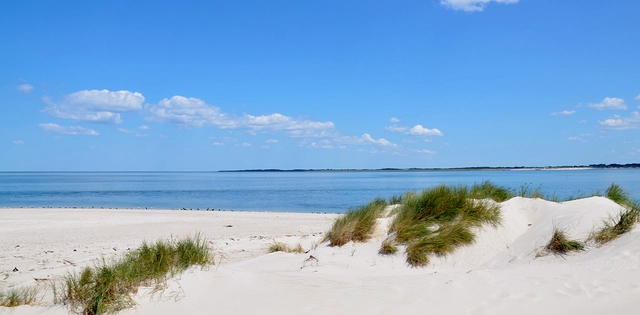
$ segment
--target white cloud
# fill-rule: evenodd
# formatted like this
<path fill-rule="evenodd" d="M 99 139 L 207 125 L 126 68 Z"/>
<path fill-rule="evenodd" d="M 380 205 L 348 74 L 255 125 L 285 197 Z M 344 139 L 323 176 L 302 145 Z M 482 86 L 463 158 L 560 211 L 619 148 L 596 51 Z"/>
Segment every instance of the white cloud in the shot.
<path fill-rule="evenodd" d="M 425 128 L 421 125 L 416 125 L 406 132 L 406 134 L 420 136 L 443 136 L 443 134 L 440 130 L 433 128 L 435 129 L 429 129 Z"/>
<path fill-rule="evenodd" d="M 219 142 L 213 142 L 212 145 L 217 146 L 225 146 L 225 143 Z"/>
<path fill-rule="evenodd" d="M 118 132 L 127 134 L 131 134 L 135 133 L 135 131 L 122 128 L 119 128 L 115 130 Z"/>
<path fill-rule="evenodd" d="M 351 136 L 344 136 L 336 138 L 336 141 L 342 144 L 361 145 L 365 145 L 372 144 L 387 147 L 398 147 L 398 145 L 394 144 L 383 138 L 378 139 L 374 139 L 370 134 L 364 133 L 361 137 Z"/>
<path fill-rule="evenodd" d="M 397 117 L 393 117 L 389 120 L 391 121 L 389 122 L 396 123 L 400 122 L 400 119 L 396 118 Z"/>
<path fill-rule="evenodd" d="M 640 94 L 633 99 L 636 100 L 640 101 Z"/>
<path fill-rule="evenodd" d="M 148 134 L 146 134 L 136 133 L 135 136 L 138 137 L 148 137 Z"/>
<path fill-rule="evenodd" d="M 140 130 L 148 130 L 149 128 L 149 127 L 145 125 L 142 125 L 137 128 Z"/>
<path fill-rule="evenodd" d="M 223 128 L 233 128 L 234 126 L 225 115 L 220 112 L 219 108 L 205 104 L 205 102 L 196 98 L 189 98 L 181 96 L 174 96 L 170 99 L 163 99 L 156 105 L 146 105 L 145 108 L 147 112 L 147 120 L 153 121 L 174 123 L 188 127 L 201 127 L 205 125 L 211 125 Z"/>
<path fill-rule="evenodd" d="M 563 115 L 572 115 L 576 113 L 576 111 L 574 110 L 562 110 L 564 111 L 556 112 L 551 113 L 552 116 Z"/>
<path fill-rule="evenodd" d="M 594 108 L 598 110 L 613 109 L 621 110 L 625 110 L 627 109 L 627 105 L 626 105 L 624 100 L 619 98 L 614 98 L 606 97 L 602 102 L 595 104 L 590 104 L 587 106 Z"/>
<path fill-rule="evenodd" d="M 477 11 L 482 11 L 487 4 L 491 2 L 509 4 L 516 3 L 520 0 L 441 0 L 440 3 L 442 5 L 455 10 L 461 10 L 470 12 Z"/>
<path fill-rule="evenodd" d="M 15 145 L 24 145 L 24 141 L 22 140 L 18 140 L 11 142 Z"/>
<path fill-rule="evenodd" d="M 45 96 L 42 100 L 47 105 L 44 111 L 55 117 L 80 121 L 84 121 L 100 123 L 116 124 L 123 123 L 119 113 L 137 111 L 141 109 L 141 105 L 145 99 L 141 93 L 122 90 L 113 92 L 108 90 L 83 90 L 65 96 L 60 103 L 55 103 Z"/>
<path fill-rule="evenodd" d="M 265 149 L 269 149 L 269 146 L 267 145 L 263 145 L 259 148 Z"/>
<path fill-rule="evenodd" d="M 202 127 L 206 125 L 221 129 L 243 129 L 253 134 L 259 131 L 266 132 L 284 132 L 291 137 L 326 137 L 336 134 L 334 124 L 330 122 L 318 122 L 306 120 L 299 120 L 277 113 L 267 115 L 255 116 L 247 114 L 240 116 L 235 116 L 224 113 L 217 107 L 209 105 L 197 98 L 188 98 L 181 96 L 174 96 L 170 99 L 164 99 L 156 105 L 146 105 L 147 120 L 154 121 L 175 123 L 187 127 Z"/>
<path fill-rule="evenodd" d="M 385 127 L 385 130 L 392 132 L 404 132 L 408 130 L 409 129 L 408 127 L 400 126 L 392 125 L 394 126 L 391 126 Z"/>
<path fill-rule="evenodd" d="M 268 143 L 278 143 L 278 140 L 273 139 L 269 139 L 264 142 Z"/>
<path fill-rule="evenodd" d="M 16 89 L 20 92 L 26 94 L 30 94 L 34 88 L 32 85 L 28 84 L 20 84 L 22 85 L 18 85 Z"/>
<path fill-rule="evenodd" d="M 411 151 L 424 154 L 433 155 L 437 153 L 434 151 L 429 150 L 425 149 L 412 149 L 409 151 Z"/>
<path fill-rule="evenodd" d="M 39 124 L 39 127 L 45 131 L 70 135 L 88 135 L 97 136 L 100 134 L 94 130 L 85 128 L 78 126 L 61 126 L 57 124 L 51 123 Z"/>
<path fill-rule="evenodd" d="M 318 142 L 312 142 L 310 145 L 310 147 L 317 148 L 330 149 L 334 148 L 330 141 L 325 139 Z"/>
<path fill-rule="evenodd" d="M 632 113 L 630 117 L 624 118 L 618 115 L 615 115 L 611 118 L 607 119 L 603 121 L 599 121 L 600 125 L 606 128 L 618 130 L 636 129 L 640 128 L 640 112 L 637 111 Z"/>
<path fill-rule="evenodd" d="M 248 147 L 252 146 L 252 144 L 245 142 L 244 142 L 240 145 L 244 147 Z"/>
<path fill-rule="evenodd" d="M 402 132 L 408 135 L 419 136 L 443 136 L 443 133 L 439 130 L 435 128 L 433 129 L 424 128 L 422 125 L 415 125 L 414 127 L 410 128 L 403 126 L 392 125 L 392 126 L 385 127 L 385 130 L 392 132 Z"/>
<path fill-rule="evenodd" d="M 584 142 L 585 140 L 581 138 L 576 136 L 571 136 L 573 137 L 570 137 L 566 140 L 573 141 L 580 141 Z"/>

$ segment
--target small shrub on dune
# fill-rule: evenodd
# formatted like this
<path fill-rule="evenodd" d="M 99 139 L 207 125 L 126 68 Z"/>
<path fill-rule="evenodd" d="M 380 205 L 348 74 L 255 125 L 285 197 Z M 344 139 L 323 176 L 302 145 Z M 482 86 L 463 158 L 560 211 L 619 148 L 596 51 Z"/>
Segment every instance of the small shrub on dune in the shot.
<path fill-rule="evenodd" d="M 88 267 L 78 274 L 71 274 L 66 277 L 62 288 L 54 286 L 54 302 L 69 305 L 71 312 L 85 314 L 94 314 L 113 313 L 133 305 L 131 294 L 135 293 L 140 286 L 158 284 L 194 265 L 206 266 L 213 263 L 212 254 L 205 240 L 198 235 L 194 237 L 176 241 L 159 241 L 154 244 L 144 243 L 140 248 L 125 255 L 119 261 L 109 262 L 104 260 L 94 267 Z"/>
<path fill-rule="evenodd" d="M 34 287 L 24 287 L 22 288 L 12 288 L 5 292 L 0 292 L 0 306 L 5 307 L 16 307 L 22 305 L 31 305 L 36 303 L 38 290 Z"/>
<path fill-rule="evenodd" d="M 385 208 L 387 204 L 384 199 L 377 198 L 368 204 L 357 208 L 349 210 L 335 221 L 331 229 L 327 234 L 326 238 L 330 241 L 330 246 L 342 246 L 350 241 L 359 242 L 363 242 L 369 239 L 375 228 L 376 220 L 381 217 L 384 213 Z"/>
<path fill-rule="evenodd" d="M 490 183 L 486 182 L 469 190 L 466 186 L 448 186 L 442 185 L 427 189 L 420 193 L 410 193 L 405 195 L 403 204 L 390 226 L 389 233 L 395 233 L 395 239 L 398 243 L 407 245 L 406 251 L 408 263 L 413 266 L 423 266 L 429 263 L 429 255 L 446 255 L 452 253 L 456 248 L 473 243 L 475 236 L 471 230 L 485 225 L 496 226 L 500 223 L 500 209 L 498 204 L 484 199 L 492 195 L 498 198 Z M 507 196 L 500 193 L 500 199 Z"/>
<path fill-rule="evenodd" d="M 558 254 L 565 254 L 570 251 L 580 251 L 584 249 L 584 245 L 578 241 L 574 240 L 569 240 L 564 231 L 555 228 L 551 239 L 545 248 L 547 250 L 553 253 Z"/>

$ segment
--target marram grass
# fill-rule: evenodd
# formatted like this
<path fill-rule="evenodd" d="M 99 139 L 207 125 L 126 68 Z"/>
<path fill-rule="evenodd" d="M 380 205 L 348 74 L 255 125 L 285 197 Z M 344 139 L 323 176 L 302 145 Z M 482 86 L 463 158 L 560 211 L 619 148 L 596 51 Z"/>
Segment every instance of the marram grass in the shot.
<path fill-rule="evenodd" d="M 584 246 L 581 242 L 574 240 L 569 240 L 565 232 L 556 228 L 549 242 L 544 248 L 551 253 L 563 255 L 571 251 L 579 251 L 584 250 Z"/>
<path fill-rule="evenodd" d="M 592 232 L 588 239 L 593 241 L 598 245 L 603 245 L 620 237 L 621 235 L 631 231 L 634 225 L 640 221 L 640 202 L 634 201 L 630 198 L 629 194 L 616 184 L 612 184 L 605 192 L 606 197 L 619 204 L 623 209 L 621 213 L 616 217 L 610 217 L 604 221 L 602 227 Z"/>
<path fill-rule="evenodd" d="M 31 305 L 37 302 L 37 298 L 38 292 L 35 287 L 23 287 L 21 288 L 12 288 L 5 292 L 0 291 L 0 306 L 5 307 L 14 307 L 22 305 Z"/>
<path fill-rule="evenodd" d="M 268 253 L 280 252 L 293 253 L 304 253 L 305 251 L 301 245 L 302 244 L 298 244 L 294 247 L 290 247 L 286 244 L 278 242 L 274 242 L 267 250 Z"/>
<path fill-rule="evenodd" d="M 414 192 L 405 194 L 403 202 L 389 228 L 389 233 L 395 235 L 394 242 L 406 245 L 407 262 L 413 266 L 424 266 L 428 264 L 432 255 L 443 256 L 454 252 L 457 248 L 471 244 L 475 241 L 475 235 L 472 229 L 487 225 L 496 227 L 501 221 L 499 205 L 494 201 L 503 201 L 512 197 L 508 189 L 494 185 L 488 181 L 478 185 L 474 185 L 470 188 L 462 185 L 456 186 L 441 185 L 427 189 L 419 193 Z M 382 247 L 379 252 L 383 253 L 388 250 Z"/>
<path fill-rule="evenodd" d="M 368 240 L 374 231 L 377 219 L 383 215 L 387 204 L 384 199 L 376 198 L 368 204 L 357 208 L 347 210 L 345 214 L 338 218 L 334 223 L 330 231 L 328 232 L 326 237 L 329 241 L 331 246 L 341 246 L 351 241 L 358 242 L 363 242 Z"/>
<path fill-rule="evenodd" d="M 131 295 L 136 293 L 140 286 L 159 285 L 171 277 L 195 265 L 206 266 L 213 263 L 212 254 L 205 239 L 197 235 L 180 240 L 158 241 L 153 244 L 144 243 L 140 248 L 127 254 L 117 261 L 109 262 L 104 260 L 93 267 L 87 267 L 78 274 L 71 274 L 66 276 L 62 285 L 54 286 L 54 296 L 55 302 L 69 305 L 71 313 L 86 314 L 96 314 L 113 313 L 133 305 Z"/>

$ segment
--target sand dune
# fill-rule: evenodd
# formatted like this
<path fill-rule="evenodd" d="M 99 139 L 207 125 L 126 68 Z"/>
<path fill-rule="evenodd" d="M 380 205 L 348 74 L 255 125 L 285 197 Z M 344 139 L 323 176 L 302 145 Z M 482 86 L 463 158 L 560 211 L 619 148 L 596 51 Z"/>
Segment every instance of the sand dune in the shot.
<path fill-rule="evenodd" d="M 199 231 L 209 239 L 218 256 L 217 264 L 205 270 L 193 269 L 170 281 L 162 293 L 153 293 L 143 288 L 135 298 L 139 305 L 122 314 L 318 314 L 322 313 L 361 314 L 441 313 L 452 314 L 567 314 L 571 313 L 594 314 L 613 312 L 636 315 L 640 301 L 640 229 L 636 229 L 601 247 L 589 246 L 583 251 L 561 256 L 545 253 L 544 248 L 556 227 L 563 230 L 573 239 L 585 240 L 591 231 L 610 215 L 616 215 L 623 209 L 606 198 L 596 197 L 560 203 L 518 197 L 502 203 L 502 224 L 496 229 L 489 227 L 478 231 L 475 244 L 461 248 L 451 255 L 433 259 L 427 267 L 413 269 L 407 265 L 402 250 L 391 256 L 380 256 L 378 252 L 390 218 L 378 219 L 378 234 L 367 243 L 349 243 L 341 247 L 329 247 L 326 243 L 318 244 L 337 215 L 310 214 L 128 210 L 46 209 L 0 209 L 0 227 L 3 237 L 0 249 L 1 290 L 16 285 L 34 285 L 37 279 L 43 282 L 92 263 L 95 259 L 115 257 L 147 240 L 188 235 Z M 46 298 L 40 306 L 22 306 L 12 310 L 11 314 L 66 314 L 65 307 L 47 305 Z M 307 253 L 265 253 L 274 240 L 293 246 L 300 243 Z M 10 311 L 0 308 L 0 314 Z"/>

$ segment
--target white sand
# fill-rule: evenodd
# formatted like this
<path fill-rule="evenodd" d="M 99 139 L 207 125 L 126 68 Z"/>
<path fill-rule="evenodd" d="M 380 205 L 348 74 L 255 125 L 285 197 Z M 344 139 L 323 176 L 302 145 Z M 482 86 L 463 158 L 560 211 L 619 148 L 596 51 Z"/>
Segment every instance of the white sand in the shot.
<path fill-rule="evenodd" d="M 560 256 L 540 256 L 555 227 L 563 229 L 573 238 L 582 240 L 609 215 L 617 215 L 622 209 L 610 200 L 598 196 L 559 204 L 537 199 L 515 198 L 502 204 L 503 222 L 499 228 L 485 228 L 478 235 L 475 245 L 462 248 L 446 258 L 436 258 L 425 268 L 408 268 L 402 250 L 394 256 L 382 256 L 377 254 L 388 219 L 379 219 L 379 235 L 367 243 L 348 244 L 340 248 L 328 247 L 325 242 L 312 249 L 330 227 L 336 215 L 306 214 L 133 210 L 43 209 L 0 209 L 0 291 L 16 285 L 34 285 L 37 279 L 51 279 L 89 264 L 101 257 L 112 258 L 140 245 L 143 240 L 192 235 L 198 230 L 209 239 L 222 261 L 206 270 L 191 270 L 171 282 L 162 295 L 142 289 L 136 298 L 139 305 L 123 314 L 374 314 L 430 313 L 435 314 L 599 314 L 614 312 L 618 314 L 637 314 L 640 305 L 640 227 L 603 247 L 588 247 L 586 251 Z M 23 306 L 10 310 L 0 307 L 0 314 L 67 314 L 65 307 L 49 306 L 45 299 L 42 306 Z M 310 252 L 302 254 L 265 253 L 274 240 L 293 245 L 300 243 Z"/>

